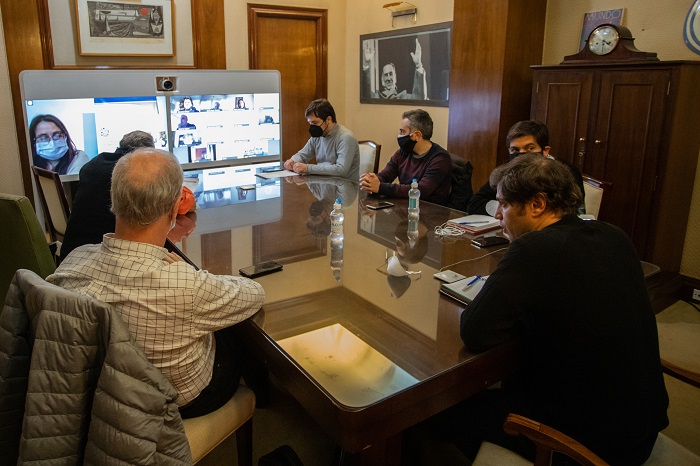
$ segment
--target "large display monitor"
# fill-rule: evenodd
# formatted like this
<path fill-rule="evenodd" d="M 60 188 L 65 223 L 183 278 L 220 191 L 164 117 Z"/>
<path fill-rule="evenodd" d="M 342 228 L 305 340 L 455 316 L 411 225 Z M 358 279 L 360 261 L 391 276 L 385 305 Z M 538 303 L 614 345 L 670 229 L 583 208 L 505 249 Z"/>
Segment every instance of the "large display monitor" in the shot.
<path fill-rule="evenodd" d="M 20 73 L 20 80 L 30 164 L 45 163 L 47 159 L 37 157 L 56 157 L 65 140 L 71 141 L 76 149 L 85 153 L 79 159 L 85 161 L 104 151 L 113 152 L 124 134 L 137 129 L 151 132 L 156 146 L 173 152 L 186 170 L 281 161 L 281 133 L 280 76 L 278 71 L 185 70 L 29 70 Z M 52 124 L 30 133 L 31 122 L 40 115 L 52 115 L 65 127 L 65 131 Z M 64 163 L 60 172 L 64 180 L 77 179 L 77 166 L 71 169 Z"/>

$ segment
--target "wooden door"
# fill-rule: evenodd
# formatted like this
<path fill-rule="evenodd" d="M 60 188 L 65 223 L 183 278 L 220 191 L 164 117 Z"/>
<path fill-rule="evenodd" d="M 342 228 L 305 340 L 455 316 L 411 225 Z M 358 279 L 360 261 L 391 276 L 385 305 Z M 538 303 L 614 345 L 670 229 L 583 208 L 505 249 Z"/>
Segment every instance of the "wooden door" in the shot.
<path fill-rule="evenodd" d="M 587 135 L 590 115 L 595 113 L 595 109 L 590 106 L 595 100 L 592 95 L 594 88 L 594 74 L 589 71 L 570 71 L 566 72 L 550 71 L 536 71 L 534 75 L 531 117 L 546 124 L 549 130 L 551 152 L 553 156 L 576 166 L 580 171 L 584 171 L 584 164 L 587 145 Z"/>
<path fill-rule="evenodd" d="M 304 113 L 309 103 L 314 99 L 327 97 L 327 10 L 321 9 L 301 8 L 248 4 L 249 55 L 249 69 L 279 70 L 281 74 L 281 85 L 282 91 L 281 102 L 282 148 L 283 160 L 287 159 L 300 150 L 310 137 Z"/>
<path fill-rule="evenodd" d="M 585 164 L 585 173 L 595 178 L 613 183 L 610 195 L 605 201 L 604 208 L 599 217 L 618 226 L 630 236 L 640 255 L 644 258 L 651 224 L 658 166 L 666 111 L 667 91 L 670 80 L 670 69 L 653 70 L 641 69 L 630 71 L 606 71 L 600 73 L 600 92 L 597 114 L 591 125 L 594 129 Z"/>

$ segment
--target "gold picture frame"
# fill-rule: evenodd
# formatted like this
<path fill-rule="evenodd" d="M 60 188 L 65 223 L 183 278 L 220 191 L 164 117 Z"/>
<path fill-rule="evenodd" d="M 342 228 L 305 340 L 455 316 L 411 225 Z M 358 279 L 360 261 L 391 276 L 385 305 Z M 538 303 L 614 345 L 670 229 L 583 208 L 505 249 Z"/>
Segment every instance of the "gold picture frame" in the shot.
<path fill-rule="evenodd" d="M 114 2 L 87 0 L 75 0 L 79 54 L 83 56 L 175 56 L 173 9 L 172 0 L 125 0 Z"/>

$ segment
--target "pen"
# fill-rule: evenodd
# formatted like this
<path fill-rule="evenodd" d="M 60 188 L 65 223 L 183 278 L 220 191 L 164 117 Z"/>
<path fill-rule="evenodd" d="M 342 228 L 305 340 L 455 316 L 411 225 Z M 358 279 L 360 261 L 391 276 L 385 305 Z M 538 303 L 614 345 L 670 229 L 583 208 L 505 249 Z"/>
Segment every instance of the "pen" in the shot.
<path fill-rule="evenodd" d="M 474 279 L 469 282 L 462 290 L 462 291 L 466 291 L 470 288 L 482 278 L 482 276 L 481 275 L 477 275 Z"/>
<path fill-rule="evenodd" d="M 472 222 L 460 222 L 459 225 L 468 225 L 479 224 L 488 223 L 491 221 L 474 221 Z"/>

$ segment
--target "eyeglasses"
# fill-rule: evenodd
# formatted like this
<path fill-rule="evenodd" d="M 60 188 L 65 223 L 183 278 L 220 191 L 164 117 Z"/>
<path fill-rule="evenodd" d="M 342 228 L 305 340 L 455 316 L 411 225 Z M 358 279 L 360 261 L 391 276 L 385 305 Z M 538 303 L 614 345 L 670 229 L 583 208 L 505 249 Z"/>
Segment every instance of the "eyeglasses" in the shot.
<path fill-rule="evenodd" d="M 38 135 L 35 139 L 37 142 L 44 143 L 48 142 L 51 140 L 55 141 L 62 140 L 66 138 L 66 134 L 62 131 L 58 131 L 51 134 L 52 135 L 42 134 Z"/>

